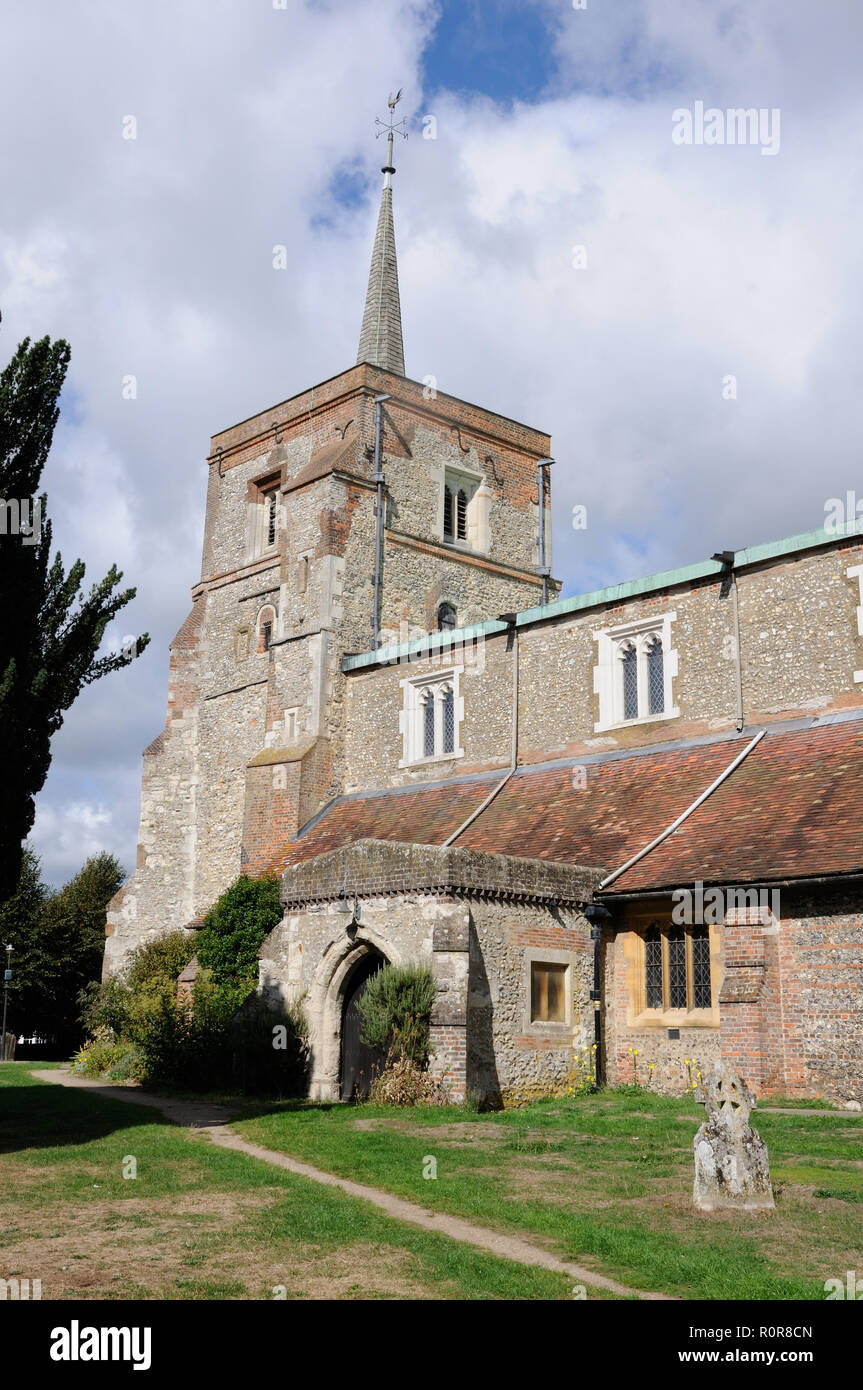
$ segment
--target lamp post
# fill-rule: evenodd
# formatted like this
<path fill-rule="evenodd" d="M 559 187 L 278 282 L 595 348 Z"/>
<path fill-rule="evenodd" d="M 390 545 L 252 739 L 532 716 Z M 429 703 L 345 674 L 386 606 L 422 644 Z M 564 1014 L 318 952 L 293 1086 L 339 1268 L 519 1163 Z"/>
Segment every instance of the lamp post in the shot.
<path fill-rule="evenodd" d="M 7 944 L 5 948 L 7 957 L 6 966 L 4 974 L 4 994 L 2 1028 L 2 1037 L 0 1037 L 0 1061 L 5 1061 L 6 1043 L 6 1033 L 8 994 L 9 983 L 12 977 L 11 964 L 11 955 L 13 948 L 11 944 Z"/>

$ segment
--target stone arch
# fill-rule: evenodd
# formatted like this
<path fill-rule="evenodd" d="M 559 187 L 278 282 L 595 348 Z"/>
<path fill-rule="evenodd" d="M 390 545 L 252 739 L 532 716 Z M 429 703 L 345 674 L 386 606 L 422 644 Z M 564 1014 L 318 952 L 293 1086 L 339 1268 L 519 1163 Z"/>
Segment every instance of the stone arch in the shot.
<path fill-rule="evenodd" d="M 272 641 L 276 635 L 276 610 L 272 604 L 264 604 L 259 611 L 256 622 L 256 650 L 258 654 L 268 651 Z"/>
<path fill-rule="evenodd" d="M 354 934 L 344 934 L 330 945 L 317 968 L 308 996 L 308 1012 L 310 1024 L 312 1059 L 310 1094 L 315 1099 L 338 1099 L 340 1094 L 341 1028 L 345 989 L 356 967 L 371 954 L 379 955 L 385 963 L 404 964 L 401 954 L 391 941 L 371 927 L 360 926 Z"/>

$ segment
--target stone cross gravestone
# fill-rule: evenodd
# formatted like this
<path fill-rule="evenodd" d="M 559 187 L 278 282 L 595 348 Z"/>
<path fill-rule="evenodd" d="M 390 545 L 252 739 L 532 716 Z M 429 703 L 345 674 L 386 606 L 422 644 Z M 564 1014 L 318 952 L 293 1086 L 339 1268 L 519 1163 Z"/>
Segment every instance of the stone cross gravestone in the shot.
<path fill-rule="evenodd" d="M 708 1117 L 700 1127 L 694 1139 L 695 1174 L 693 1196 L 694 1204 L 702 1211 L 725 1209 L 752 1210 L 772 1210 L 775 1206 L 770 1178 L 767 1147 L 756 1130 L 749 1126 L 749 1115 L 756 1102 L 746 1083 L 727 1062 L 717 1061 L 705 1082 L 702 1094 Z"/>

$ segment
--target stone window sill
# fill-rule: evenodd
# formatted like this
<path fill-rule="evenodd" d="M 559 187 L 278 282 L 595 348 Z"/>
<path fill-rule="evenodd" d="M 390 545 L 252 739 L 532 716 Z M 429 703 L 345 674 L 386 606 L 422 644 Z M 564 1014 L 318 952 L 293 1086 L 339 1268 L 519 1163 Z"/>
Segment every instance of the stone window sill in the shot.
<path fill-rule="evenodd" d="M 605 732 L 629 728 L 630 727 L 657 723 L 679 717 L 680 713 L 679 708 L 674 707 L 670 710 L 639 718 L 605 724 L 601 722 L 594 723 L 594 733 Z"/>
<path fill-rule="evenodd" d="M 634 1029 L 700 1028 L 719 1028 L 718 1010 L 706 1009 L 681 1010 L 645 1010 L 633 1018 L 627 1026 Z"/>
<path fill-rule="evenodd" d="M 410 761 L 400 760 L 398 766 L 402 769 L 410 769 L 445 763 L 457 760 L 465 756 L 464 749 L 461 748 L 452 753 L 446 753 L 429 757 L 418 758 Z"/>

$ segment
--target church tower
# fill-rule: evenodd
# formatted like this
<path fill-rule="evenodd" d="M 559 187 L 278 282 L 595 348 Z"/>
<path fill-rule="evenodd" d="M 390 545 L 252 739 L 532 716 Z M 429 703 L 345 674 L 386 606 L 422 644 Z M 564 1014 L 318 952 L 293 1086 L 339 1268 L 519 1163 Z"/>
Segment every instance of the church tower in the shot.
<path fill-rule="evenodd" d="M 194 925 L 240 872 L 263 873 L 304 824 L 347 786 L 344 762 L 344 655 L 534 607 L 558 590 L 547 569 L 548 498 L 540 527 L 539 484 L 550 443 L 547 435 L 406 377 L 393 212 L 393 151 L 397 97 L 390 99 L 384 177 L 356 365 L 212 437 L 201 575 L 192 592 L 192 609 L 171 645 L 167 724 L 144 752 L 137 868 L 109 906 L 104 973 L 115 972 L 131 949 L 166 930 Z M 444 759 L 420 775 L 444 779 L 455 771 Z"/>

